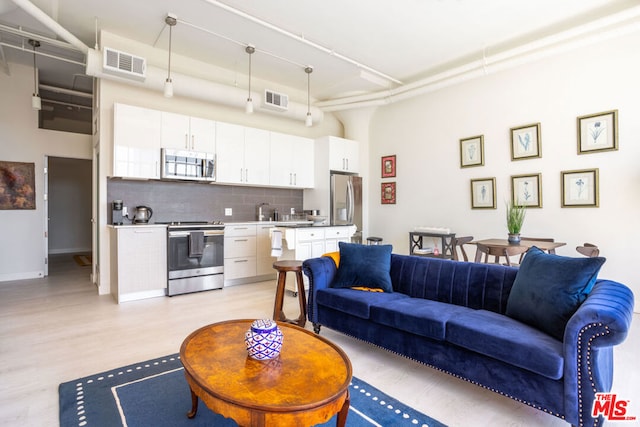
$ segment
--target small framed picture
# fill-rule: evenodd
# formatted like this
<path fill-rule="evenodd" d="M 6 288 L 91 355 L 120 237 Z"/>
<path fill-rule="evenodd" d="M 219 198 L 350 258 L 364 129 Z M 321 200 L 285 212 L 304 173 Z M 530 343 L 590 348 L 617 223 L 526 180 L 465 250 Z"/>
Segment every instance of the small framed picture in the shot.
<path fill-rule="evenodd" d="M 472 137 L 463 139 L 460 140 L 460 160 L 461 168 L 467 167 L 480 166 L 484 166 L 484 137 L 482 135 Z"/>
<path fill-rule="evenodd" d="M 562 199 L 562 207 L 599 207 L 599 168 L 594 169 L 567 171 L 561 171 Z"/>
<path fill-rule="evenodd" d="M 471 204 L 472 209 L 496 209 L 496 198 L 495 177 L 490 178 L 472 179 L 471 182 Z"/>
<path fill-rule="evenodd" d="M 396 182 L 388 182 L 386 183 L 381 183 L 381 204 L 396 204 Z"/>
<path fill-rule="evenodd" d="M 511 128 L 511 160 L 518 160 L 534 158 L 541 158 L 541 127 L 540 123 L 537 123 L 519 127 Z"/>
<path fill-rule="evenodd" d="M 578 154 L 584 154 L 603 151 L 618 150 L 618 135 L 617 110 L 610 111 L 584 116 L 578 117 L 577 121 L 578 141 Z"/>
<path fill-rule="evenodd" d="M 542 202 L 541 174 L 533 174 L 529 175 L 521 175 L 511 176 L 512 198 L 512 204 L 515 205 L 537 208 L 542 208 Z"/>
<path fill-rule="evenodd" d="M 389 156 L 385 156 L 381 158 L 381 178 L 387 178 L 396 177 L 396 155 L 391 155 Z"/>

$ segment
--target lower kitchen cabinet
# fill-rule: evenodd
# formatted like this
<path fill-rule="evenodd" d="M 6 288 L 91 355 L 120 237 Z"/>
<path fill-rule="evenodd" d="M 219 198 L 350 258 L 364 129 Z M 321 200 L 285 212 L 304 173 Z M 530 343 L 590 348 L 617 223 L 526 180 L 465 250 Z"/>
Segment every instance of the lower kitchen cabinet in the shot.
<path fill-rule="evenodd" d="M 271 243 L 269 231 L 275 226 L 271 223 L 259 224 L 254 223 L 244 224 L 226 224 L 225 229 L 224 266 L 224 282 L 225 286 L 249 283 L 262 280 L 267 280 L 275 278 L 275 271 L 272 266 L 275 258 L 271 257 Z"/>
<path fill-rule="evenodd" d="M 110 235 L 111 259 L 111 293 L 118 303 L 152 297 L 162 296 L 166 295 L 167 279 L 167 236 L 166 225 L 132 225 L 112 227 Z"/>

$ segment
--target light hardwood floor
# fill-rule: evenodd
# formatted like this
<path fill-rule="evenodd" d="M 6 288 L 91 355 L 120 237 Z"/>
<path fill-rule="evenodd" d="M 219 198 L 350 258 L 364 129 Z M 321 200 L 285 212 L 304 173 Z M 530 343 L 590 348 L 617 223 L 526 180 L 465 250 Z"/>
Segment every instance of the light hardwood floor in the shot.
<path fill-rule="evenodd" d="M 116 304 L 111 296 L 98 296 L 94 286 L 89 281 L 89 268 L 76 266 L 70 255 L 52 256 L 49 278 L 0 283 L 0 426 L 58 426 L 58 385 L 63 382 L 129 364 L 178 352 L 183 339 L 193 330 L 207 324 L 231 318 L 269 318 L 272 314 L 275 290 L 275 281 L 230 287 L 221 290 L 171 297 L 166 297 Z M 345 350 L 351 359 L 355 375 L 409 405 L 451 426 L 568 426 L 564 421 L 497 394 L 386 351 L 324 328 L 321 334 L 334 341 Z M 640 416 L 640 376 L 635 356 L 640 348 L 640 332 L 636 313 L 630 336 L 615 351 L 614 391 L 631 403 L 629 414 Z M 296 315 L 296 300 L 288 295 L 285 299 L 287 315 Z M 624 427 L 638 424 L 633 423 L 619 423 Z"/>

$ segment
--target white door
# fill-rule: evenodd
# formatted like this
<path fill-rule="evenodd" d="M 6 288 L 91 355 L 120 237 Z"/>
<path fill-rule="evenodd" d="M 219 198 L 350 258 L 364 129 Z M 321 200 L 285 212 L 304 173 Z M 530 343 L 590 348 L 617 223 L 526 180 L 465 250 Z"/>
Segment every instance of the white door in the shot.
<path fill-rule="evenodd" d="M 45 155 L 44 162 L 44 192 L 43 196 L 44 200 L 44 240 L 43 244 L 44 252 L 44 275 L 45 277 L 49 275 L 49 264 L 48 260 L 49 244 L 48 234 L 49 226 L 49 214 L 48 197 L 49 187 L 48 176 L 49 178 L 48 169 L 48 156 Z"/>

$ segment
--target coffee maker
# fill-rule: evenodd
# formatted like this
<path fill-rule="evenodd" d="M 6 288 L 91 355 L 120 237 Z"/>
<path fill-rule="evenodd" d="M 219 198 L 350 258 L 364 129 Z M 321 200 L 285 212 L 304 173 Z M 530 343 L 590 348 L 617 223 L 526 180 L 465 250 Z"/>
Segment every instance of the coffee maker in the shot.
<path fill-rule="evenodd" d="M 121 200 L 114 200 L 112 203 L 112 219 L 111 224 L 114 225 L 123 225 L 123 201 Z"/>

